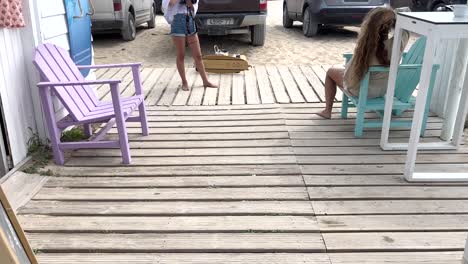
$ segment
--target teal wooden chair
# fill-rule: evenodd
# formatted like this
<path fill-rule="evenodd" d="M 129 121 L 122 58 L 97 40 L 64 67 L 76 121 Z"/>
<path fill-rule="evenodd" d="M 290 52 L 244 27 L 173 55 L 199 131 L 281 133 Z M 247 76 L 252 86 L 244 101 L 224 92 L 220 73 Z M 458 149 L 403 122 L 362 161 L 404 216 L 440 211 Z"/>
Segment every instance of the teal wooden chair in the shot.
<path fill-rule="evenodd" d="M 402 62 L 398 68 L 393 107 L 393 114 L 399 116 L 405 111 L 414 107 L 415 99 L 412 95 L 416 88 L 419 82 L 426 42 L 426 38 L 421 36 L 412 46 L 409 51 L 403 54 Z M 371 66 L 361 82 L 358 97 L 354 96 L 345 90 L 343 93 L 343 97 L 341 113 L 342 118 L 346 119 L 348 114 L 349 107 L 356 107 L 357 111 L 355 127 L 355 137 L 362 137 L 365 128 L 382 128 L 382 119 L 375 120 L 365 120 L 365 113 L 369 111 L 375 112 L 382 118 L 385 106 L 385 96 L 376 98 L 368 99 L 368 89 L 370 73 L 377 72 L 389 72 L 389 67 L 379 66 Z M 434 65 L 432 71 L 428 96 L 431 98 L 439 65 Z M 401 120 L 391 120 L 391 127 L 411 127 L 411 121 Z M 429 98 L 425 111 L 421 135 L 424 136 L 427 119 L 429 112 L 430 100 Z M 352 57 L 352 54 L 344 54 L 347 64 Z"/>

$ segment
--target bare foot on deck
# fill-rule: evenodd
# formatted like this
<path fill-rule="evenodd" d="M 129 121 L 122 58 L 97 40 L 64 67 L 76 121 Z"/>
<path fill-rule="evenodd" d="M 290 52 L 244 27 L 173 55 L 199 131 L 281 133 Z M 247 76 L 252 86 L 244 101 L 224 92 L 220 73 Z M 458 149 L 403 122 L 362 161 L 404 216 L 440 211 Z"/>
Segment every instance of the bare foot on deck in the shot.
<path fill-rule="evenodd" d="M 185 91 L 189 91 L 190 90 L 188 86 L 188 83 L 183 83 L 181 87 L 182 90 Z"/>
<path fill-rule="evenodd" d="M 325 119 L 331 119 L 331 111 L 326 110 L 322 110 L 324 111 L 318 112 L 316 114 Z"/>
<path fill-rule="evenodd" d="M 205 83 L 203 84 L 204 88 L 218 88 L 218 86 L 210 82 Z"/>

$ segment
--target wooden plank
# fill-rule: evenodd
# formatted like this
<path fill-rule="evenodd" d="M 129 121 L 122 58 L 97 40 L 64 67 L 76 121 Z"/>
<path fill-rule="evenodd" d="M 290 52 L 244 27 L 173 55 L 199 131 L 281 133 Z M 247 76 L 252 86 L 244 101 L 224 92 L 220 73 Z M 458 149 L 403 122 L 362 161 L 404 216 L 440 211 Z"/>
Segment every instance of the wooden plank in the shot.
<path fill-rule="evenodd" d="M 133 157 L 131 166 L 156 166 L 177 165 L 181 166 L 202 165 L 253 165 L 276 164 L 296 164 L 294 156 L 290 155 L 288 156 L 228 156 L 230 157 L 222 156 L 210 156 L 206 157 L 202 156 L 196 158 L 190 157 Z M 94 157 L 92 160 L 87 157 L 74 157 L 66 162 L 65 166 L 102 166 L 106 167 L 111 166 L 123 166 L 121 162 L 122 162 L 120 157 Z"/>
<path fill-rule="evenodd" d="M 449 250 L 463 250 L 465 241 L 468 234 L 467 232 L 409 232 L 399 233 L 383 232 L 379 233 L 322 233 L 328 252 L 351 251 L 408 251 Z"/>
<path fill-rule="evenodd" d="M 348 132 L 349 131 L 354 131 L 354 125 L 350 124 L 332 125 L 321 124 L 319 125 L 310 126 L 300 125 L 295 126 L 297 125 L 291 126 L 293 125 L 288 125 L 288 130 L 292 132 L 325 132 L 344 131 Z M 427 130 L 440 130 L 442 127 L 442 123 L 427 123 Z M 393 128 L 390 133 L 394 131 L 405 131 L 410 130 L 407 128 Z M 364 134 L 368 132 L 374 131 L 378 131 L 381 129 L 365 129 Z"/>
<path fill-rule="evenodd" d="M 121 82 L 119 85 L 119 90 L 121 95 L 125 93 L 128 89 L 134 91 L 134 87 L 133 78 L 132 72 L 128 70 L 124 70 L 127 72 L 126 75 L 121 78 Z M 111 102 L 112 98 L 109 85 L 108 85 L 104 87 L 106 91 L 102 97 L 101 100 L 107 102 Z"/>
<path fill-rule="evenodd" d="M 274 65 L 267 65 L 266 67 L 269 79 L 277 102 L 280 103 L 289 103 L 290 99 L 282 82 L 277 69 Z"/>
<path fill-rule="evenodd" d="M 196 79 L 192 88 L 190 97 L 188 103 L 188 105 L 193 106 L 198 106 L 202 105 L 204 93 L 205 93 L 205 89 L 203 85 L 203 82 L 200 76 L 198 75 L 196 78 Z"/>
<path fill-rule="evenodd" d="M 308 187 L 308 190 L 311 200 L 347 200 L 364 199 L 368 200 L 372 199 L 376 200 L 383 199 L 459 199 L 468 199 L 468 187 L 464 186 L 460 187 L 454 186 L 406 186 L 404 187 L 400 186 L 396 187 L 388 186 L 360 186 L 358 187 Z"/>
<path fill-rule="evenodd" d="M 290 120 L 286 120 L 286 124 L 290 126 L 310 126 L 331 125 L 353 125 L 355 124 L 355 120 L 351 119 L 310 119 L 306 120 L 302 119 L 303 120 L 288 119 Z M 442 119 L 434 118 L 429 118 L 427 122 L 430 123 L 440 123 Z M 409 121 L 412 119 L 406 118 L 396 118 L 392 120 Z"/>
<path fill-rule="evenodd" d="M 64 254 L 40 254 L 38 257 L 40 263 L 49 264 L 61 264 L 65 263 L 70 264 L 126 264 L 130 263 L 147 264 L 162 263 L 208 264 L 234 264 L 245 263 L 268 264 L 276 263 L 301 264 L 307 263 L 322 264 L 332 264 L 326 254 L 314 253 L 235 253 L 203 253 L 189 254 L 185 253 L 171 254 L 123 254 L 119 253 L 107 254 L 84 253 L 78 254 L 62 253 Z M 439 262 L 446 264 L 454 264 L 451 262 Z M 420 263 L 407 263 L 410 264 L 422 264 Z"/>
<path fill-rule="evenodd" d="M 339 131 L 335 132 L 290 132 L 291 139 L 328 139 L 332 138 L 341 139 L 355 139 L 354 133 L 350 131 L 348 132 Z M 407 131 L 392 131 L 390 134 L 390 138 L 409 138 L 410 132 L 409 130 Z M 378 131 L 370 131 L 365 133 L 362 137 L 364 139 L 380 139 L 382 133 Z M 440 132 L 435 130 L 430 130 L 426 132 L 426 137 L 435 137 L 441 134 Z"/>
<path fill-rule="evenodd" d="M 251 120 L 279 120 L 283 118 L 283 115 L 279 114 L 273 114 L 270 113 L 266 114 L 261 114 L 239 115 L 219 115 L 209 116 L 211 115 L 189 116 L 191 115 L 185 116 L 180 115 L 178 116 L 170 116 L 148 115 L 148 121 L 155 122 L 155 121 L 166 122 L 170 122 L 193 121 L 225 121 L 236 120 L 240 121 Z"/>
<path fill-rule="evenodd" d="M 233 78 L 233 74 L 222 74 L 221 77 L 220 84 L 218 101 L 217 105 L 230 105 L 231 103 L 231 95 Z"/>
<path fill-rule="evenodd" d="M 124 97 L 129 97 L 134 96 L 136 92 L 135 88 L 135 84 L 133 78 L 133 74 L 131 74 L 131 78 L 132 77 L 130 82 L 126 89 L 121 92 L 121 96 Z M 144 88 L 144 83 L 146 82 L 148 78 L 151 73 L 151 70 L 146 68 L 142 69 L 141 68 L 140 76 L 140 80 L 142 83 Z"/>
<path fill-rule="evenodd" d="M 259 104 L 261 103 L 258 92 L 256 77 L 255 71 L 252 69 L 249 70 L 244 72 L 245 74 L 245 82 L 246 102 L 248 104 Z"/>
<path fill-rule="evenodd" d="M 299 187 L 304 185 L 303 181 L 301 176 L 220 176 L 218 177 L 130 177 L 51 177 L 47 182 L 46 187 L 101 188 L 145 188 L 157 187 L 161 188 L 172 187 L 254 187 Z"/>
<path fill-rule="evenodd" d="M 340 165 L 335 164 L 331 165 L 329 164 L 327 165 L 301 165 L 300 167 L 303 174 L 318 175 L 387 175 L 391 172 L 394 172 L 395 175 L 401 175 L 404 170 L 404 164 L 396 164 L 398 165 L 390 164 L 371 164 L 351 165 L 347 164 L 343 165 L 339 164 Z"/>
<path fill-rule="evenodd" d="M 464 200 L 388 200 L 368 201 L 362 200 L 364 201 L 313 201 L 312 203 L 317 215 L 342 215 L 346 214 L 361 215 L 367 215 L 372 214 L 376 215 L 381 214 L 395 214 L 399 215 L 408 214 L 468 214 L 468 203 Z"/>
<path fill-rule="evenodd" d="M 193 149 L 195 148 L 167 149 L 132 149 L 131 153 L 133 157 L 177 157 L 188 156 L 192 157 L 203 156 L 251 156 L 255 155 L 258 156 L 281 155 L 293 155 L 292 149 L 288 147 L 258 147 L 256 148 L 201 148 Z M 121 157 L 121 152 L 117 149 L 101 149 L 95 150 L 83 149 L 72 153 L 72 156 L 77 157 L 91 157 L 98 156 L 113 157 Z"/>
<path fill-rule="evenodd" d="M 278 125 L 273 126 L 248 126 L 232 127 L 228 126 L 224 127 L 154 127 L 149 129 L 150 134 L 186 134 L 191 133 L 196 134 L 219 133 L 261 133 L 282 132 L 287 131 L 285 127 Z M 141 128 L 135 127 L 136 128 L 129 127 L 131 128 L 127 128 L 127 132 L 131 134 L 141 134 Z M 109 134 L 117 134 L 117 130 L 114 128 L 109 131 Z"/>
<path fill-rule="evenodd" d="M 381 140 L 376 138 L 374 139 L 364 139 L 359 138 L 349 139 L 341 139 L 331 138 L 329 139 L 317 139 L 295 140 L 291 140 L 292 145 L 295 147 L 332 147 L 336 146 L 353 147 L 369 147 L 378 146 Z M 420 142 L 441 142 L 440 138 L 434 137 L 430 137 L 426 138 L 422 138 Z M 408 138 L 392 138 L 390 142 L 399 143 L 403 143 L 408 142 Z"/>
<path fill-rule="evenodd" d="M 313 215 L 314 213 L 310 202 L 306 201 L 221 201 L 213 202 L 161 201 L 134 202 L 122 201 L 117 202 L 79 201 L 61 201 L 33 200 L 19 210 L 20 214 L 61 215 L 73 215 L 77 216 L 92 215 L 111 215 L 134 216 L 177 216 L 226 215 Z"/>
<path fill-rule="evenodd" d="M 301 65 L 300 68 L 302 70 L 303 74 L 306 78 L 312 87 L 315 93 L 321 102 L 325 102 L 325 90 L 324 86 L 320 80 L 309 66 L 305 65 Z"/>
<path fill-rule="evenodd" d="M 216 105 L 217 100 L 218 96 L 218 91 L 219 93 L 220 88 L 205 88 L 205 92 L 203 100 L 203 105 Z M 208 74 L 209 79 L 215 84 L 219 87 L 220 85 L 220 74 Z"/>
<path fill-rule="evenodd" d="M 454 183 L 434 182 L 430 182 L 426 183 L 422 182 L 408 182 L 404 179 L 403 175 L 345 175 L 333 177 L 325 176 L 319 176 L 305 175 L 304 180 L 307 186 L 376 186 L 380 185 L 391 186 L 397 186 L 420 185 L 456 185 L 460 186 L 464 185 L 468 185 L 468 183 L 452 182 Z"/>
<path fill-rule="evenodd" d="M 298 164 L 349 164 L 353 165 L 366 164 L 406 164 L 406 153 L 401 155 L 361 155 L 357 156 L 343 155 L 336 155 L 331 158 L 322 156 L 298 156 L 296 157 Z M 421 164 L 445 164 L 464 163 L 468 163 L 468 155 L 464 154 L 441 154 L 437 155 L 431 154 L 418 154 L 416 163 Z"/>
<path fill-rule="evenodd" d="M 203 141 L 170 141 L 148 142 L 143 142 L 133 141 L 130 143 L 132 147 L 139 148 L 157 148 L 161 149 L 166 148 L 226 148 L 256 147 L 289 147 L 292 145 L 288 139 L 259 139 L 257 140 L 235 140 Z M 293 153 L 291 149 L 291 155 Z"/>
<path fill-rule="evenodd" d="M 288 67 L 283 65 L 278 65 L 277 68 L 289 96 L 291 100 L 291 102 L 296 103 L 303 103 L 306 101 L 305 100 L 300 91 L 291 74 Z"/>
<path fill-rule="evenodd" d="M 215 176 L 225 175 L 229 176 L 236 175 L 240 176 L 263 175 L 296 175 L 301 174 L 299 167 L 295 164 L 259 165 L 226 165 L 220 166 L 216 165 L 206 166 L 169 166 L 159 167 L 155 166 L 137 167 L 59 167 L 55 166 L 46 168 L 51 170 L 55 175 L 70 176 L 86 176 L 90 177 L 95 176 L 113 176 L 117 175 L 122 176 L 178 176 L 202 176 L 217 175 Z"/>
<path fill-rule="evenodd" d="M 314 73 L 315 73 L 322 83 L 323 84 L 325 84 L 326 76 L 326 70 L 323 69 L 321 65 L 312 65 L 309 67 L 311 67 Z"/>
<path fill-rule="evenodd" d="M 130 141 L 200 141 L 223 140 L 249 140 L 262 139 L 266 140 L 271 139 L 288 139 L 288 132 L 259 132 L 257 133 L 232 133 L 192 134 L 152 134 L 148 136 L 144 136 L 136 134 L 130 134 L 129 137 Z"/>
<path fill-rule="evenodd" d="M 224 109 L 212 109 L 208 105 L 205 110 L 171 110 L 167 111 L 159 110 L 155 110 L 154 107 L 148 107 L 147 112 L 147 116 L 155 116 L 153 115 L 160 116 L 232 116 L 230 115 L 239 116 L 260 115 L 277 114 L 281 114 L 279 109 L 275 108 L 255 109 L 231 109 L 228 107 Z M 174 107 L 181 107 L 179 106 L 172 106 L 168 108 L 171 109 Z M 194 106 L 186 106 L 188 109 Z"/>
<path fill-rule="evenodd" d="M 336 253 L 328 254 L 332 263 L 335 264 L 443 264 L 459 264 L 463 254 L 461 251 L 449 252 L 392 252 L 372 253 L 368 252 L 364 253 Z"/>
<path fill-rule="evenodd" d="M 156 105 L 164 92 L 169 83 L 174 77 L 177 73 L 176 74 L 176 69 L 172 68 L 166 68 L 159 78 L 157 82 L 151 91 L 148 95 L 145 101 L 146 104 L 151 105 Z"/>
<path fill-rule="evenodd" d="M 268 74 L 265 66 L 261 65 L 255 67 L 256 74 L 257 78 L 259 92 L 260 94 L 261 101 L 263 104 L 272 103 L 276 103 L 275 98 L 271 89 L 270 82 L 268 78 Z"/>
<path fill-rule="evenodd" d="M 213 127 L 234 126 L 277 126 L 284 125 L 284 120 L 246 120 L 242 121 L 232 120 L 228 120 L 226 121 L 194 121 L 172 122 L 148 122 L 149 127 Z M 142 126 L 138 123 L 127 123 L 127 127 L 139 127 Z"/>
<path fill-rule="evenodd" d="M 366 216 L 321 216 L 317 217 L 321 232 L 409 232 L 446 231 L 464 231 L 468 230 L 468 215 L 394 215 L 388 216 L 380 215 L 378 216 L 372 215 Z"/>
<path fill-rule="evenodd" d="M 154 89 L 158 89 L 157 87 L 157 83 L 159 79 L 164 71 L 164 69 L 162 68 L 151 68 L 151 72 L 147 79 L 143 84 L 143 89 L 145 96 L 146 99 L 152 91 Z"/>
<path fill-rule="evenodd" d="M 299 67 L 297 66 L 290 66 L 289 69 L 294 79 L 306 101 L 307 102 L 320 102 L 319 98 L 317 96 L 314 91 L 312 87 L 308 82 L 306 78 Z"/>
<path fill-rule="evenodd" d="M 245 74 L 246 73 L 242 72 L 237 74 L 233 74 L 232 93 L 232 104 L 235 105 L 244 105 L 246 102 L 246 98 L 244 90 L 245 90 Z"/>
<path fill-rule="evenodd" d="M 99 87 L 98 87 L 96 91 L 96 96 L 101 100 L 105 100 L 109 101 L 110 97 L 110 95 L 108 96 L 106 95 L 110 94 L 110 90 L 109 85 L 103 85 Z M 112 79 L 119 80 L 129 79 L 131 74 L 129 73 L 131 72 L 126 69 L 119 69 L 112 77 Z M 123 84 L 121 83 L 119 86 L 120 89 L 124 88 Z"/>
<path fill-rule="evenodd" d="M 94 71 L 95 74 L 97 79 L 101 78 L 101 77 L 109 71 L 109 68 L 104 68 L 102 69 L 98 69 Z"/>
<path fill-rule="evenodd" d="M 38 232 L 65 233 L 69 232 L 78 233 L 115 233 L 187 233 L 240 232 L 300 232 L 307 233 L 319 231 L 316 219 L 312 216 L 216 216 L 164 217 L 100 216 L 88 216 L 84 222 L 82 216 L 39 216 L 28 215 L 19 217 L 20 222 L 26 232 Z"/>
<path fill-rule="evenodd" d="M 97 76 L 97 79 L 115 79 L 115 77 L 114 76 L 122 69 L 116 68 L 112 68 L 110 69 L 106 69 L 98 72 L 102 72 L 102 75 Z M 106 85 L 96 85 L 98 86 L 94 86 L 94 90 L 97 91 L 98 91 Z"/>
<path fill-rule="evenodd" d="M 203 234 L 196 233 L 186 234 L 69 234 L 50 234 L 30 233 L 28 236 L 30 243 L 36 248 L 42 252 L 81 252 L 85 251 L 102 252 L 154 253 L 163 252 L 207 252 L 211 253 L 222 252 L 254 252 L 258 253 L 291 252 L 324 252 L 324 246 L 320 234 L 314 233 L 238 233 L 231 234 L 227 233 Z M 115 242 L 120 240 L 120 244 Z"/>
<path fill-rule="evenodd" d="M 273 188 L 261 187 L 256 188 L 249 188 L 247 192 L 245 188 L 162 188 L 158 189 L 146 188 L 122 189 L 101 189 L 97 188 L 89 189 L 44 188 L 32 199 L 37 200 L 52 200 L 75 201 L 83 200 L 104 201 L 130 200 L 137 201 L 150 201 L 161 200 L 168 201 L 191 200 L 195 201 L 212 200 L 283 200 L 304 200 L 308 199 L 306 190 L 302 187 L 277 187 Z"/>
<path fill-rule="evenodd" d="M 172 105 L 172 104 L 179 89 L 181 89 L 181 82 L 180 77 L 178 74 L 174 74 L 168 84 L 162 95 L 162 96 L 157 103 L 157 105 L 162 106 L 167 106 Z"/>
<path fill-rule="evenodd" d="M 194 84 L 198 74 L 194 68 L 188 68 L 186 71 L 186 76 L 188 84 L 190 90 L 189 91 L 185 91 L 181 89 L 179 89 L 172 105 L 186 105 L 189 99 L 191 93 L 194 88 Z"/>

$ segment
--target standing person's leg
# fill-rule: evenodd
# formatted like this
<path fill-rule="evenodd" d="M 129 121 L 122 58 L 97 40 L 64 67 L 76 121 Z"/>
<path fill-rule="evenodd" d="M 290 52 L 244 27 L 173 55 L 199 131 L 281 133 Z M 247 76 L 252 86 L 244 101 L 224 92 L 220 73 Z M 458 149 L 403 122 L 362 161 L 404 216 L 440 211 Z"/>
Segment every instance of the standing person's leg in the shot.
<path fill-rule="evenodd" d="M 203 81 L 203 84 L 206 89 L 208 87 L 213 88 L 217 88 L 217 85 L 214 84 L 209 81 L 208 78 L 202 59 L 202 55 L 199 41 L 197 33 L 193 35 L 187 37 L 189 46 L 190 46 L 192 53 L 193 58 L 197 69 Z"/>
<path fill-rule="evenodd" d="M 185 69 L 185 65 L 184 61 L 185 57 L 185 47 L 186 39 L 185 37 L 173 36 L 172 38 L 175 46 L 176 48 L 176 52 L 177 56 L 176 61 L 177 69 L 182 81 L 182 90 L 188 91 L 189 90 L 188 83 L 186 78 Z"/>
<path fill-rule="evenodd" d="M 328 119 L 332 118 L 331 117 L 333 105 L 337 90 L 337 86 L 342 87 L 343 87 L 344 69 L 340 68 L 330 68 L 327 72 L 325 84 L 325 98 L 326 102 L 325 109 L 317 114 L 322 117 Z"/>

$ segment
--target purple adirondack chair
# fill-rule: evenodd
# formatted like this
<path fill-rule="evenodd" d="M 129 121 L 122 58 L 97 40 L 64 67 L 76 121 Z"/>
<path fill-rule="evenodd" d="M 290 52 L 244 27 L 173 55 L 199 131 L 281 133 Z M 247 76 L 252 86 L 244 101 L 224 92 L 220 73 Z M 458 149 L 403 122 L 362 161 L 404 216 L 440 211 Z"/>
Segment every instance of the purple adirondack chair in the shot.
<path fill-rule="evenodd" d="M 121 148 L 123 164 L 130 164 L 131 158 L 125 122 L 140 122 L 142 127 L 142 135 L 148 135 L 148 127 L 139 69 L 141 65 L 136 63 L 125 64 L 78 66 L 71 59 L 68 52 L 52 44 L 40 45 L 36 50 L 34 62 L 41 75 L 41 81 L 38 85 L 43 108 L 52 146 L 55 162 L 60 165 L 64 164 L 63 150 L 86 148 Z M 135 96 L 124 98 L 120 98 L 119 85 L 122 80 L 106 80 L 86 81 L 80 72 L 80 69 L 119 68 L 128 67 L 132 69 L 135 86 Z M 88 141 L 76 142 L 61 142 L 61 133 L 65 128 L 77 125 L 83 125 L 86 134 L 91 137 Z M 103 102 L 98 99 L 90 85 L 101 85 L 109 83 L 113 102 Z M 64 118 L 57 121 L 52 101 L 52 93 L 57 96 L 69 114 Z M 111 128 L 117 123 L 119 139 L 114 141 L 102 140 Z M 91 123 L 107 123 L 97 134 L 92 135 Z M 132 116 L 133 112 L 138 109 L 139 116 Z"/>

